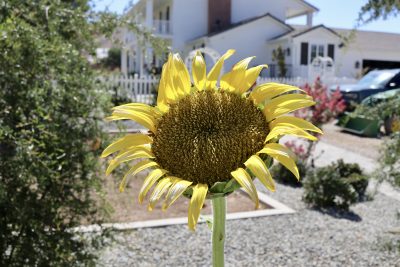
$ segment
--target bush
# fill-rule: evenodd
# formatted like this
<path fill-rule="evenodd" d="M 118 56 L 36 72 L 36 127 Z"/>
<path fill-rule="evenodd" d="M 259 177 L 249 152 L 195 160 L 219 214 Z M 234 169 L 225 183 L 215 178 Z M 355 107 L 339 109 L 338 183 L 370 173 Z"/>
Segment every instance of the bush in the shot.
<path fill-rule="evenodd" d="M 308 166 L 301 160 L 296 160 L 296 164 L 298 168 L 300 176 L 300 180 L 297 180 L 297 179 L 287 168 L 280 164 L 274 165 L 271 169 L 271 173 L 275 180 L 280 183 L 291 186 L 296 187 L 301 187 L 304 179 L 306 175 Z"/>
<path fill-rule="evenodd" d="M 98 159 L 101 141 L 105 138 L 99 125 L 106 100 L 96 87 L 94 81 L 95 76 L 84 56 L 93 48 L 91 41 L 93 33 L 85 15 L 88 10 L 88 4 L 84 1 L 0 1 L 0 181 L 0 266 L 54 266 L 91 265 L 96 255 L 87 250 L 85 239 L 81 238 L 71 231 L 71 227 L 79 225 L 82 221 L 93 222 L 93 215 L 98 212 L 95 196 L 101 186 L 101 180 L 98 175 Z"/>
<path fill-rule="evenodd" d="M 327 208 L 336 208 L 340 210 L 348 210 L 350 205 L 365 199 L 366 195 L 365 195 L 368 184 L 368 178 L 362 172 L 358 164 L 347 164 L 340 160 L 326 167 L 318 168 L 314 171 L 309 173 L 303 184 L 305 191 L 303 198 L 304 201 L 311 206 L 322 209 Z"/>
<path fill-rule="evenodd" d="M 105 58 L 101 59 L 100 63 L 103 67 L 108 69 L 110 70 L 119 69 L 121 66 L 121 49 L 119 48 L 113 47 L 108 50 L 108 56 Z"/>
<path fill-rule="evenodd" d="M 385 141 L 383 148 L 383 152 L 381 158 L 379 171 L 377 171 L 378 179 L 382 181 L 384 180 L 389 182 L 396 187 L 400 187 L 400 132 L 392 134 L 389 139 Z"/>

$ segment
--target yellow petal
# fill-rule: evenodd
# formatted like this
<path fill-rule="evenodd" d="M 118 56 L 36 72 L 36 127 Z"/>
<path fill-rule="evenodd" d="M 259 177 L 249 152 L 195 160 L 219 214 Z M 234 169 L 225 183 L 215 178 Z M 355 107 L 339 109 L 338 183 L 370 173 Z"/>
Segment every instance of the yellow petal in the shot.
<path fill-rule="evenodd" d="M 145 134 L 137 133 L 135 134 L 131 134 L 127 135 L 122 138 L 119 139 L 111 144 L 105 149 L 101 155 L 101 157 L 106 157 L 109 155 L 125 148 L 152 143 L 152 138 Z"/>
<path fill-rule="evenodd" d="M 112 108 L 113 111 L 136 111 L 145 113 L 152 116 L 156 118 L 160 117 L 162 114 L 156 109 L 146 104 L 138 103 L 130 103 L 126 104 L 118 106 Z"/>
<path fill-rule="evenodd" d="M 157 166 L 159 165 L 155 162 L 150 160 L 144 160 L 140 162 L 132 167 L 124 176 L 119 186 L 119 191 L 123 193 L 126 186 L 128 178 L 135 175 L 140 172 L 148 168 Z"/>
<path fill-rule="evenodd" d="M 323 134 L 323 133 L 319 128 L 315 126 L 311 123 L 303 119 L 291 116 L 282 116 L 277 118 L 269 123 L 270 129 L 273 129 L 274 127 L 285 126 L 293 126 L 301 129 L 319 133 L 319 134 Z"/>
<path fill-rule="evenodd" d="M 291 172 L 293 173 L 298 180 L 300 179 L 299 172 L 295 162 L 295 156 L 293 152 L 292 152 L 287 148 L 279 144 L 274 143 L 270 143 L 270 144 L 265 145 L 265 147 L 256 154 L 263 154 L 261 153 L 267 154 L 279 162 L 284 166 Z"/>
<path fill-rule="evenodd" d="M 129 148 L 129 150 L 125 151 L 117 156 L 115 159 L 111 160 L 109 165 L 106 171 L 106 175 L 108 175 L 117 167 L 122 163 L 125 162 L 136 159 L 143 158 L 153 158 L 154 156 L 151 151 L 147 148 L 142 146 L 139 146 L 135 147 Z"/>
<path fill-rule="evenodd" d="M 177 99 L 178 96 L 173 85 L 173 75 L 174 69 L 173 62 L 173 58 L 172 54 L 169 54 L 168 61 L 163 65 L 162 70 L 161 77 L 159 85 L 157 102 L 157 106 L 160 106 L 169 104 L 174 103 Z"/>
<path fill-rule="evenodd" d="M 177 81 L 180 87 L 180 91 L 184 94 L 182 96 L 190 94 L 191 86 L 190 75 L 183 61 L 180 56 L 177 53 L 173 55 L 174 69 L 175 70 L 174 77 Z"/>
<path fill-rule="evenodd" d="M 252 99 L 255 104 L 256 105 L 257 105 L 261 104 L 264 100 L 269 99 L 271 99 L 279 95 L 289 92 L 294 91 L 298 91 L 305 92 L 297 87 L 289 85 L 277 83 L 267 83 L 256 86 L 254 89 L 250 94 L 250 99 Z"/>
<path fill-rule="evenodd" d="M 212 89 L 216 87 L 217 81 L 220 75 L 221 70 L 223 66 L 225 60 L 227 59 L 235 53 L 235 50 L 231 49 L 232 50 L 229 50 L 223 55 L 219 59 L 210 71 L 207 76 L 207 86 L 206 84 L 207 89 Z"/>
<path fill-rule="evenodd" d="M 165 174 L 167 173 L 167 171 L 162 169 L 156 169 L 153 171 L 146 177 L 140 190 L 138 199 L 140 204 L 142 203 L 145 197 L 149 190 L 154 184 L 156 182 Z"/>
<path fill-rule="evenodd" d="M 171 178 L 169 177 L 165 177 L 167 178 L 164 178 L 160 181 L 158 183 L 155 187 L 150 197 L 148 208 L 149 211 L 152 211 L 154 208 L 156 204 L 161 197 L 168 189 L 171 185 Z"/>
<path fill-rule="evenodd" d="M 249 174 L 242 168 L 238 168 L 238 169 L 232 172 L 231 173 L 231 174 L 236 181 L 242 186 L 245 191 L 250 197 L 255 204 L 255 208 L 258 209 L 259 205 L 259 201 L 257 191 L 251 178 Z"/>
<path fill-rule="evenodd" d="M 118 120 L 122 120 L 126 119 L 135 121 L 148 129 L 153 132 L 157 131 L 155 127 L 156 121 L 155 117 L 151 115 L 144 112 L 137 111 L 121 110 L 114 110 L 111 117 L 106 118 L 111 121 Z"/>
<path fill-rule="evenodd" d="M 193 187 L 193 193 L 191 198 L 190 201 L 188 212 L 188 223 L 189 229 L 194 231 L 202 208 L 207 194 L 208 188 L 209 187 L 205 184 L 198 184 Z"/>
<path fill-rule="evenodd" d="M 263 160 L 258 156 L 257 155 L 253 155 L 244 163 L 247 168 L 261 181 L 266 188 L 273 192 L 275 191 L 275 184 L 269 171 Z"/>
<path fill-rule="evenodd" d="M 164 210 L 168 209 L 185 191 L 192 183 L 192 182 L 176 178 L 170 188 L 166 196 L 165 201 L 162 208 Z"/>
<path fill-rule="evenodd" d="M 196 55 L 193 60 L 192 67 L 192 73 L 194 84 L 198 90 L 203 90 L 206 84 L 207 79 L 206 78 L 206 66 L 205 61 L 200 51 L 197 51 Z"/>
<path fill-rule="evenodd" d="M 254 57 L 251 57 L 244 59 L 235 64 L 231 71 L 225 74 L 221 77 L 220 85 L 221 89 L 232 92 L 238 93 L 240 94 L 242 90 L 243 92 L 243 86 L 247 83 L 243 83 L 246 77 L 246 70 L 249 63 Z"/>
<path fill-rule="evenodd" d="M 244 72 L 247 68 L 251 60 L 252 60 L 256 57 L 254 56 L 250 57 L 249 57 L 242 60 L 238 62 L 233 66 L 233 70 L 244 70 Z"/>
<path fill-rule="evenodd" d="M 281 126 L 275 126 L 268 134 L 266 138 L 265 142 L 268 142 L 270 140 L 283 135 L 289 135 L 296 136 L 308 139 L 312 141 L 314 141 L 318 140 L 316 137 L 308 133 L 300 128 L 295 127 Z"/>
<path fill-rule="evenodd" d="M 239 85 L 240 91 L 240 93 L 245 93 L 250 87 L 254 85 L 260 73 L 263 68 L 268 68 L 268 65 L 261 65 L 251 68 L 249 68 L 245 73 L 245 77 L 241 85 Z"/>
<path fill-rule="evenodd" d="M 288 94 L 286 95 L 278 96 L 270 101 L 266 104 L 264 110 L 264 114 L 269 122 L 270 121 L 280 116 L 298 109 L 308 107 L 314 105 L 315 103 L 310 96 L 303 94 Z"/>

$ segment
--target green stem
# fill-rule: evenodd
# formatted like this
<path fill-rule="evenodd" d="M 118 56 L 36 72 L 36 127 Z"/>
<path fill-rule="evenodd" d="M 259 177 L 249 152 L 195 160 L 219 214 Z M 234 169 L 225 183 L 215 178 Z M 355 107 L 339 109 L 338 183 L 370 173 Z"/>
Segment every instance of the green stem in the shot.
<path fill-rule="evenodd" d="M 224 252 L 225 232 L 226 210 L 226 201 L 225 197 L 220 197 L 212 199 L 213 213 L 212 239 L 213 259 L 213 267 L 224 267 Z"/>

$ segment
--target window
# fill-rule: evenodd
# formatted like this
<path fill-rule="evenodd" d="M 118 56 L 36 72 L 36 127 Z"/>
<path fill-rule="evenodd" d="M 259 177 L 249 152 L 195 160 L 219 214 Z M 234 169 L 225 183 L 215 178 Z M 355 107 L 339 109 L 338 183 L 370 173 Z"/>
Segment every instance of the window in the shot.
<path fill-rule="evenodd" d="M 167 6 L 166 11 L 166 20 L 169 21 L 170 19 L 170 8 L 171 7 Z"/>
<path fill-rule="evenodd" d="M 313 61 L 315 57 L 319 56 L 324 57 L 325 51 L 325 46 L 320 44 L 320 45 L 315 44 L 311 44 L 310 49 L 310 62 L 312 62 Z"/>
<path fill-rule="evenodd" d="M 300 64 L 303 65 L 308 65 L 308 47 L 309 47 L 308 43 L 304 42 L 305 43 L 301 43 L 301 47 L 300 60 Z"/>

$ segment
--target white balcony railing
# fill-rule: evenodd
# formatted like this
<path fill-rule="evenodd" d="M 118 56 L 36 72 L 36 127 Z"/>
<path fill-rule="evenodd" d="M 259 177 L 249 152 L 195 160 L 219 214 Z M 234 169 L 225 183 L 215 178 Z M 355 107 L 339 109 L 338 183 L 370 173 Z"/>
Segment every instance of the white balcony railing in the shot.
<path fill-rule="evenodd" d="M 167 20 L 153 20 L 153 28 L 155 33 L 158 34 L 168 35 L 172 34 L 172 24 Z"/>

